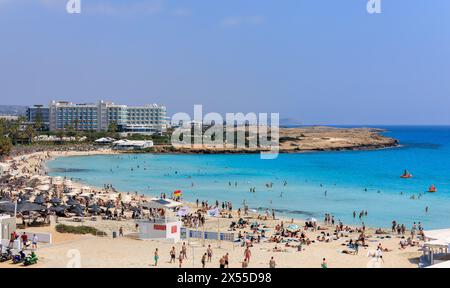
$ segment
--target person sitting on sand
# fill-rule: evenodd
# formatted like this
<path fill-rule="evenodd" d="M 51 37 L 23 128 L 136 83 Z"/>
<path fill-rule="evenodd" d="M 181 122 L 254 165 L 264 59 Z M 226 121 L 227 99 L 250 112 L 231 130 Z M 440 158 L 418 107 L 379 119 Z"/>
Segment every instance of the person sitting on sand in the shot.
<path fill-rule="evenodd" d="M 412 241 L 414 240 L 410 237 L 408 237 L 407 241 L 407 245 L 412 246 L 410 247 L 419 246 L 419 242 L 415 241 Z"/>
<path fill-rule="evenodd" d="M 375 234 L 386 234 L 386 232 L 385 232 L 380 228 L 379 228 L 375 230 Z"/>
<path fill-rule="evenodd" d="M 400 249 L 406 249 L 407 245 L 408 245 L 406 241 L 404 240 L 406 239 L 401 239 L 399 243 L 400 247 Z"/>
<path fill-rule="evenodd" d="M 273 249 L 273 252 L 281 252 L 282 250 L 282 249 L 277 247 L 276 245 Z"/>

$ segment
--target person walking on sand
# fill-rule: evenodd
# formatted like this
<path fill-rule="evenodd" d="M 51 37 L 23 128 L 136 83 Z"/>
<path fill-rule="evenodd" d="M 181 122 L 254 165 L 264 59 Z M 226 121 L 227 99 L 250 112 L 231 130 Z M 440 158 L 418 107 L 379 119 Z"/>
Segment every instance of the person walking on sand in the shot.
<path fill-rule="evenodd" d="M 251 252 L 249 247 L 247 247 L 244 253 L 244 258 L 245 256 L 244 261 L 245 259 L 248 264 L 250 262 Z"/>
<path fill-rule="evenodd" d="M 175 263 L 176 254 L 175 247 L 172 247 L 171 251 L 170 252 L 170 262 L 168 263 Z"/>
<path fill-rule="evenodd" d="M 229 253 L 226 253 L 224 257 L 224 259 L 225 263 L 224 263 L 226 268 L 229 268 Z"/>
<path fill-rule="evenodd" d="M 36 250 L 37 249 L 38 239 L 37 235 L 35 234 L 34 233 L 32 240 L 32 249 Z"/>
<path fill-rule="evenodd" d="M 225 258 L 226 257 L 222 256 L 219 261 L 219 267 L 221 268 L 225 268 Z"/>
<path fill-rule="evenodd" d="M 321 264 L 321 268 L 325 269 L 328 268 L 327 261 L 326 263 L 326 258 L 323 258 L 323 260 Z"/>
<path fill-rule="evenodd" d="M 207 256 L 208 262 L 211 262 L 212 258 L 212 250 L 210 245 L 208 245 L 207 252 Z"/>
<path fill-rule="evenodd" d="M 179 268 L 182 268 L 183 258 L 184 260 L 183 255 L 181 251 L 178 258 L 179 258 Z"/>
<path fill-rule="evenodd" d="M 186 260 L 187 256 L 187 248 L 185 242 L 183 242 L 182 249 L 181 253 L 182 253 L 183 256 Z"/>
<path fill-rule="evenodd" d="M 156 268 L 158 261 L 159 257 L 158 252 L 158 248 L 156 248 L 154 254 L 154 265 Z"/>
<path fill-rule="evenodd" d="M 269 268 L 275 268 L 276 267 L 276 263 L 273 256 L 272 256 L 269 262 Z"/>

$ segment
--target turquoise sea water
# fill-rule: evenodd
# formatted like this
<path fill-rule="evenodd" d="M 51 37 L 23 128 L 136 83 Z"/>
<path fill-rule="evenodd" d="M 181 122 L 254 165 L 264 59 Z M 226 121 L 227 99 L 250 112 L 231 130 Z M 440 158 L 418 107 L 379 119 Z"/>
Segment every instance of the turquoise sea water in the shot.
<path fill-rule="evenodd" d="M 51 175 L 65 176 L 80 180 L 85 183 L 98 186 L 108 183 L 123 191 L 135 191 L 156 196 L 163 192 L 168 194 L 177 189 L 183 190 L 183 197 L 191 202 L 197 199 L 210 201 L 221 200 L 231 201 L 236 209 L 245 199 L 251 208 L 273 208 L 285 216 L 296 218 L 304 218 L 311 215 L 321 220 L 324 213 L 331 213 L 348 224 L 358 224 L 360 219 L 353 219 L 352 211 L 368 210 L 368 217 L 363 219 L 367 226 L 388 227 L 393 219 L 410 227 L 414 221 L 421 221 L 426 228 L 443 228 L 450 227 L 450 127 L 397 127 L 389 126 L 385 134 L 399 139 L 403 147 L 373 151 L 328 152 L 293 154 L 280 154 L 276 160 L 261 160 L 259 155 L 248 154 L 240 155 L 154 155 L 150 154 L 128 155 L 111 155 L 72 157 L 62 157 L 47 163 Z M 402 179 L 398 177 L 407 169 L 414 175 L 413 179 Z M 439 192 L 432 194 L 425 192 L 431 184 L 435 184 Z M 274 182 L 272 189 L 266 188 L 265 183 Z M 249 192 L 250 187 L 256 187 L 256 193 Z M 425 213 L 425 206 L 429 206 L 429 212 Z M 413 195 L 417 196 L 415 200 L 409 198 Z M 422 197 L 417 199 L 420 192 Z"/>

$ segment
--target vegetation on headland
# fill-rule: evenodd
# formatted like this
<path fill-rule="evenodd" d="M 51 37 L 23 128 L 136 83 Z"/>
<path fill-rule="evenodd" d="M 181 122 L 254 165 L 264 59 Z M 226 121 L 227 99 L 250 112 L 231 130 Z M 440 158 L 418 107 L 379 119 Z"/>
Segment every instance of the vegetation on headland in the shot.
<path fill-rule="evenodd" d="M 61 224 L 57 224 L 55 227 L 55 230 L 60 233 L 79 234 L 83 234 L 83 235 L 87 234 L 91 234 L 95 236 L 104 236 L 108 235 L 105 232 L 101 231 L 96 228 L 88 226 L 73 226 Z"/>
<path fill-rule="evenodd" d="M 124 138 L 117 132 L 117 125 L 111 123 L 107 131 L 77 131 L 75 127 L 67 127 L 63 130 L 57 131 L 43 131 L 43 124 L 38 116 L 35 123 L 27 123 L 24 117 L 20 117 L 17 119 L 0 119 L 0 158 L 9 155 L 13 149 L 21 149 L 22 147 L 39 148 L 75 147 L 91 145 L 99 138 L 108 137 L 116 139 Z M 133 140 L 152 140 L 155 145 L 170 145 L 170 137 L 159 135 L 136 135 L 127 136 L 126 139 Z M 37 140 L 37 136 L 45 136 L 49 137 L 53 136 L 53 139 L 48 141 L 41 139 Z"/>
<path fill-rule="evenodd" d="M 204 136 L 192 136 L 186 147 L 175 147 L 171 145 L 171 138 L 172 132 L 170 128 L 164 135 L 151 135 L 133 134 L 122 138 L 115 123 L 110 124 L 107 131 L 78 131 L 77 123 L 62 130 L 56 131 L 43 131 L 43 126 L 39 119 L 34 123 L 26 123 L 24 118 L 20 118 L 14 120 L 0 119 L 0 157 L 6 156 L 13 152 L 25 150 L 68 149 L 92 149 L 95 140 L 106 137 L 117 139 L 140 140 L 152 140 L 155 146 L 139 151 L 133 150 L 128 153 L 181 153 L 185 154 L 238 153 L 258 153 L 269 149 L 260 146 L 260 135 L 254 133 L 255 129 L 250 133 L 249 127 L 237 127 L 231 132 L 234 136 L 234 142 L 228 143 L 233 145 L 221 148 L 194 145 L 194 143 L 202 143 Z M 382 130 L 370 128 L 350 128 L 312 127 L 284 128 L 279 129 L 279 153 L 295 153 L 309 151 L 368 150 L 398 146 L 398 140 L 381 135 Z M 244 134 L 245 147 L 237 146 L 238 132 Z M 224 131 L 222 139 L 226 140 L 230 131 Z M 272 136 L 269 131 L 266 141 L 272 141 Z M 213 134 L 210 140 L 214 141 L 217 134 Z M 179 138 L 183 138 L 185 134 L 181 134 Z M 203 127 L 204 132 L 209 127 Z"/>

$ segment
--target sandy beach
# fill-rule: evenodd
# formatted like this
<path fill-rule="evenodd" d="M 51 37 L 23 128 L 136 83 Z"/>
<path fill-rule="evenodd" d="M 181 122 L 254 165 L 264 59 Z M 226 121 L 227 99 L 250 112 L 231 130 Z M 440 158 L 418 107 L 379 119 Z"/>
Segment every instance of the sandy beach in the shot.
<path fill-rule="evenodd" d="M 300 219 L 290 219 L 277 217 L 273 220 L 258 219 L 258 214 L 250 212 L 246 219 L 249 223 L 256 221 L 268 230 L 265 240 L 253 244 L 250 248 L 252 255 L 248 267 L 269 267 L 269 259 L 273 256 L 277 267 L 304 267 L 319 268 L 324 257 L 330 268 L 343 268 L 348 267 L 367 268 L 415 268 L 418 264 L 418 258 L 421 254 L 420 246 L 408 247 L 401 249 L 399 244 L 401 237 L 396 234 L 376 234 L 373 228 L 365 228 L 365 240 L 367 247 L 360 247 L 357 255 L 342 253 L 347 249 L 346 245 L 350 239 L 356 240 L 359 236 L 358 231 L 337 233 L 337 239 L 328 236 L 329 242 L 319 242 L 324 232 L 333 235 L 334 226 L 318 223 L 322 230 L 316 231 L 301 229 L 312 242 L 308 245 L 302 245 L 301 252 L 295 247 L 288 247 L 283 243 L 277 243 L 266 241 L 273 235 L 276 226 L 283 222 L 285 226 L 293 224 L 303 227 L 305 222 Z M 81 225 L 94 227 L 108 234 L 104 237 L 81 235 L 63 234 L 55 231 L 55 217 L 51 215 L 51 225 L 46 227 L 28 228 L 27 231 L 42 232 L 50 232 L 53 236 L 53 244 L 40 244 L 36 252 L 41 260 L 34 267 L 70 267 L 73 256 L 79 254 L 81 267 L 135 267 L 146 268 L 153 267 L 153 253 L 158 247 L 160 259 L 157 267 L 178 267 L 179 263 L 169 263 L 169 252 L 174 245 L 178 254 L 184 242 L 174 243 L 152 240 L 138 240 L 135 236 L 136 231 L 134 220 L 103 220 L 99 216 L 96 222 L 86 218 L 83 223 L 75 222 L 70 218 L 58 218 L 58 223 L 70 225 Z M 186 241 L 187 249 L 187 258 L 183 260 L 182 267 L 201 267 L 201 258 L 210 244 L 213 250 L 212 261 L 207 263 L 206 267 L 219 267 L 219 260 L 225 253 L 229 253 L 229 267 L 241 267 L 244 256 L 245 247 L 228 242 L 194 240 L 196 241 Z M 95 151 L 39 152 L 23 156 L 18 156 L 8 161 L 17 165 L 18 176 L 32 177 L 40 172 L 40 177 L 46 178 L 43 164 L 52 158 L 82 155 L 108 154 L 117 152 L 105 149 Z M 219 222 L 220 232 L 229 231 L 230 223 L 239 219 L 235 209 L 231 218 L 206 218 L 205 231 L 217 231 Z M 383 250 L 383 260 L 368 256 L 374 254 L 380 244 Z M 112 231 L 118 231 L 121 226 L 125 236 L 112 239 Z M 238 229 L 233 233 L 252 233 L 249 227 Z M 17 267 L 8 263 L 0 263 L 0 267 Z M 195 203 L 184 203 L 194 209 Z M 131 195 L 125 191 L 121 191 L 123 195 Z M 132 202 L 141 200 L 133 197 Z M 95 186 L 93 190 L 103 190 Z M 349 227 L 350 231 L 359 227 Z M 74 182 L 79 187 L 84 185 Z"/>

